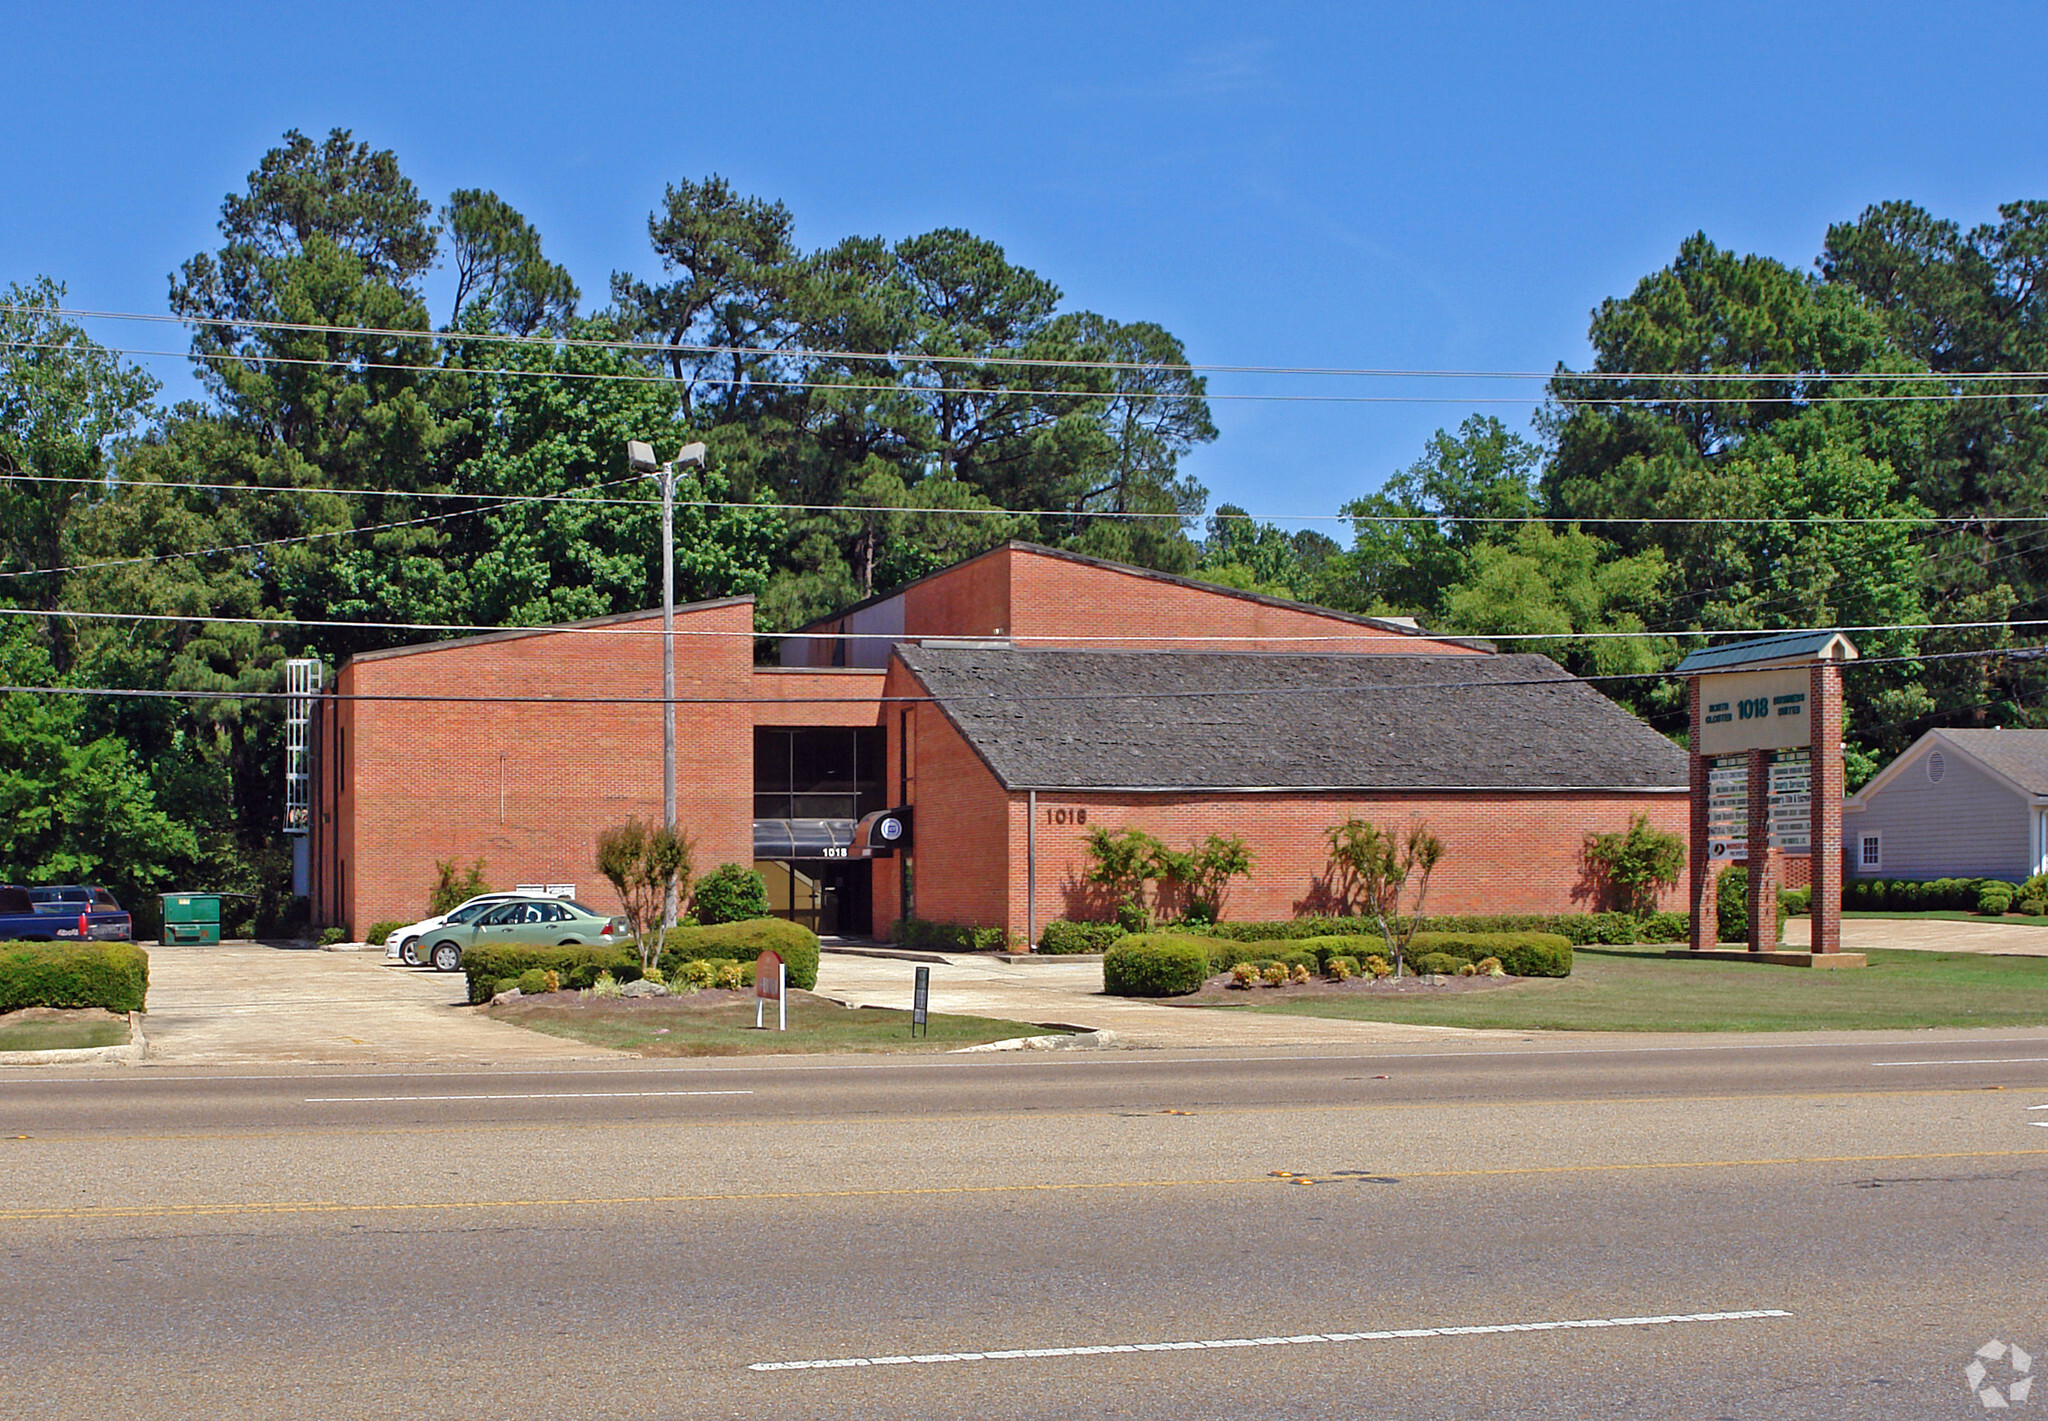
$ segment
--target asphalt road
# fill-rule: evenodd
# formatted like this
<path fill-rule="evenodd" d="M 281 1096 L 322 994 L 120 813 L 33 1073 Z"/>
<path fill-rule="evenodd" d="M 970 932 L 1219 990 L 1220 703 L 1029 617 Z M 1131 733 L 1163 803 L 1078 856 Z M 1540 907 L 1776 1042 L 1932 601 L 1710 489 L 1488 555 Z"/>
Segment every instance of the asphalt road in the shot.
<path fill-rule="evenodd" d="M 0 1411 L 11 1417 L 1581 1417 L 1930 1417 L 1984 1415 L 1963 1370 L 1993 1339 L 2023 1348 L 1987 1359 L 1984 1385 L 2007 1386 L 2048 1347 L 2042 1278 L 2047 1188 L 2048 1033 L 1952 1033 L 1583 1046 L 1550 1041 L 1199 1057 L 1160 1052 L 1006 1058 L 781 1059 L 507 1070 L 31 1071 L 0 1079 Z"/>

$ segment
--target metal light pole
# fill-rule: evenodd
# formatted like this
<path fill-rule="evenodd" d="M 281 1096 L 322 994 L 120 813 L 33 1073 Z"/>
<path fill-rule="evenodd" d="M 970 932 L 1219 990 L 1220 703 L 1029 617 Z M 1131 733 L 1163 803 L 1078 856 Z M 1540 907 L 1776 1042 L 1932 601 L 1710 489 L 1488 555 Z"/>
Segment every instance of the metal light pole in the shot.
<path fill-rule="evenodd" d="M 685 463 L 705 464 L 706 446 L 701 441 L 685 445 L 671 462 L 657 462 L 652 446 L 644 441 L 627 441 L 628 462 L 632 470 L 660 480 L 662 498 L 663 652 L 663 794 L 665 826 L 672 832 L 677 828 L 675 753 L 675 701 L 673 623 L 674 607 L 673 549 L 673 497 L 676 466 Z M 664 930 L 674 927 L 678 905 L 672 883 L 664 905 Z"/>

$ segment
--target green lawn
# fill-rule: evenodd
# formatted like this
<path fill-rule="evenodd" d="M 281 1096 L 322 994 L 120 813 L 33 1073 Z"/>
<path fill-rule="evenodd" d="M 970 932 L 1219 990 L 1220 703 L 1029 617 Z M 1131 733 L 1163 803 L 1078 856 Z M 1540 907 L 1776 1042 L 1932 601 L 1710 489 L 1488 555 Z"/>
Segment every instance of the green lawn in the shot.
<path fill-rule="evenodd" d="M 128 1045 L 130 1034 L 127 1019 L 98 1012 L 81 1013 L 56 1017 L 37 1017 L 12 1021 L 0 1016 L 0 1051 L 32 1051 L 93 1048 Z"/>
<path fill-rule="evenodd" d="M 754 1029 L 755 1009 L 751 999 L 708 1006 L 693 996 L 624 1003 L 609 1003 L 566 997 L 558 1004 L 543 996 L 490 1009 L 492 1018 L 601 1047 L 655 1056 L 698 1056 L 825 1052 L 899 1052 L 948 1049 L 1025 1036 L 1055 1034 L 1046 1028 L 1014 1021 L 934 1013 L 928 1015 L 929 1033 L 912 1037 L 909 1011 L 871 1008 L 849 1009 L 804 993 L 791 995 L 786 1032 L 776 1032 L 773 1004 L 767 1009 L 768 1030 Z"/>
<path fill-rule="evenodd" d="M 1403 998 L 1365 994 L 1285 997 L 1278 991 L 1249 1004 L 1218 1008 L 1474 1028 L 1628 1031 L 1753 1031 L 2048 1025 L 2048 959 L 1905 951 L 1872 951 L 1867 969 L 1818 970 L 1737 962 L 1702 962 L 1665 958 L 1660 948 L 1576 948 L 1573 976 L 1566 979 L 1529 979 L 1486 991 Z"/>

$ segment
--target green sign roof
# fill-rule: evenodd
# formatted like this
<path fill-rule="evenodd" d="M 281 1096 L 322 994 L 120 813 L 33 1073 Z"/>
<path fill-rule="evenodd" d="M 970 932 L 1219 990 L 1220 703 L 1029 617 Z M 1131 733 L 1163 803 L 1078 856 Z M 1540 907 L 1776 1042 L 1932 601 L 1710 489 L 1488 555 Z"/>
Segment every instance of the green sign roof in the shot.
<path fill-rule="evenodd" d="M 1687 655 L 1675 669 L 1675 674 L 1685 676 L 1707 672 L 1735 671 L 1752 666 L 1801 661 L 1851 659 L 1859 653 L 1846 636 L 1838 631 L 1826 630 L 1790 634 L 1701 649 Z M 1841 650 L 1833 650 L 1838 642 Z"/>

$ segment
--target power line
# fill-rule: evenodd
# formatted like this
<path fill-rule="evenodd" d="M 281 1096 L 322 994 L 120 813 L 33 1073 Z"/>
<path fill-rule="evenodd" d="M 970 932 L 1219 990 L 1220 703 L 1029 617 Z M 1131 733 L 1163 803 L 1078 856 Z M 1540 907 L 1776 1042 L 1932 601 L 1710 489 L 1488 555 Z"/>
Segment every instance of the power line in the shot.
<path fill-rule="evenodd" d="M 479 635 L 516 634 L 664 636 L 662 628 L 619 625 L 497 625 L 415 622 L 325 620 L 0 607 L 0 616 L 193 624 L 246 625 L 284 629 L 419 631 Z M 1900 623 L 1798 627 L 1522 633 L 1414 632 L 1418 642 L 1462 642 L 1570 641 L 1696 637 L 1781 637 L 1827 632 L 1857 633 L 2005 629 L 2048 625 L 2048 618 L 1931 623 Z M 1347 634 L 1142 635 L 1122 634 L 1087 635 L 1027 634 L 1002 638 L 1013 643 L 1044 642 L 1046 651 L 1072 645 L 1155 643 L 1182 645 L 1294 643 L 1355 645 L 1376 638 L 1362 626 L 1360 632 Z M 773 632 L 756 630 L 686 629 L 678 625 L 673 634 L 679 637 L 777 640 L 950 642 L 964 639 L 957 634 L 796 630 Z M 651 619 L 660 614 L 652 610 L 624 616 Z M 1327 611 L 1303 605 L 1306 612 Z"/>
<path fill-rule="evenodd" d="M 1417 691 L 1472 690 L 1590 685 L 1603 682 L 1677 679 L 1668 672 L 1549 676 L 1381 685 L 1243 687 L 1215 690 L 1117 690 L 999 695 L 990 691 L 978 699 L 1005 704 L 1175 700 L 1307 696 L 1409 695 Z M 589 706 L 746 705 L 931 704 L 942 698 L 934 695 L 837 696 L 562 696 L 395 692 L 329 692 L 318 693 L 320 699 L 365 703 Z M 44 687 L 0 684 L 0 694 L 37 694 L 61 696 L 192 701 L 262 701 L 307 699 L 303 693 L 286 691 L 182 690 L 71 686 Z M 1844 672 L 1890 664 L 2039 655 L 2048 648 L 2000 648 L 1861 659 L 1837 663 Z M 956 703 L 977 698 L 952 695 Z"/>
<path fill-rule="evenodd" d="M 1593 406 L 1650 407 L 1670 406 L 1891 404 L 2009 400 L 2042 392 L 1942 392 L 1927 394 L 1902 394 L 1697 396 L 1693 395 L 1560 397 L 1551 392 L 1520 396 L 1460 396 L 1273 394 L 1119 390 L 1082 390 L 1004 386 L 930 387 L 817 380 L 745 378 L 700 374 L 692 378 L 700 384 L 800 391 L 893 394 L 935 394 L 984 399 L 1011 397 L 1039 398 L 1169 400 L 1358 405 L 1404 404 L 1525 406 L 1550 402 L 1567 407 Z M 582 380 L 636 384 L 675 384 L 675 377 L 658 374 L 425 365 L 344 357 L 322 358 L 228 352 L 146 350 L 140 348 L 97 346 L 104 353 L 138 357 L 230 362 L 246 366 L 277 365 L 451 375 Z M 27 349 L 70 349 L 69 344 L 0 338 L 0 347 Z M 1694 380 L 1695 376 L 1638 376 L 1631 379 Z M 2000 375 L 1998 379 L 2048 379 L 2048 375 Z M 1769 383 L 1800 377 L 1742 377 Z"/>
<path fill-rule="evenodd" d="M 1360 378 L 1735 382 L 1900 380 L 1981 381 L 2009 379 L 2048 379 L 2048 371 L 1983 372 L 1865 371 L 1728 372 L 1443 370 L 1409 368 L 1276 366 L 1073 359 L 1002 354 L 944 355 L 913 351 L 882 352 L 820 348 L 652 342 L 636 340 L 342 325 L 240 318 L 88 310 L 23 303 L 0 303 L 0 310 L 64 317 L 360 337 L 370 336 L 451 344 L 492 344 L 614 350 L 653 355 L 751 356 L 792 359 L 887 361 L 904 363 L 1198 374 L 1245 374 Z"/>
<path fill-rule="evenodd" d="M 956 508 L 940 506 L 819 504 L 760 501 L 678 499 L 675 506 L 723 510 L 756 509 L 778 512 L 925 515 L 1055 519 L 1196 521 L 1205 518 L 1248 523 L 1319 522 L 1407 525 L 1448 524 L 1504 526 L 1775 526 L 1806 527 L 1906 525 L 1935 527 L 1986 524 L 2048 524 L 2048 515 L 1926 514 L 1847 516 L 1824 514 L 1761 516 L 1593 516 L 1414 514 L 1163 513 L 1077 509 Z M 513 495 L 430 490 L 369 489 L 303 485 L 271 485 L 0 473 L 0 481 L 77 485 L 108 488 L 181 489 L 243 493 L 307 494 L 428 500 L 508 500 L 537 503 L 574 503 L 601 506 L 646 507 L 648 498 L 590 498 L 579 494 Z"/>

